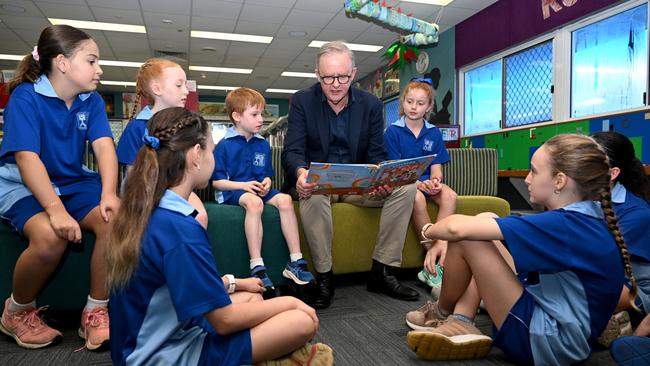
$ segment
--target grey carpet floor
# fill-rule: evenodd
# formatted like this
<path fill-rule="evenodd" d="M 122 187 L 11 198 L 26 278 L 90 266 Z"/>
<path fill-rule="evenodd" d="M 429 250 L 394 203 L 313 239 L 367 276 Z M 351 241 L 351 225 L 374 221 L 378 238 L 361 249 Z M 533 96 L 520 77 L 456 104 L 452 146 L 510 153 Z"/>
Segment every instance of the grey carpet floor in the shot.
<path fill-rule="evenodd" d="M 404 321 L 405 313 L 420 306 L 426 298 L 427 293 L 423 287 L 418 286 L 417 280 L 405 281 L 422 292 L 421 302 L 404 302 L 366 291 L 363 281 L 359 276 L 337 278 L 336 294 L 333 305 L 329 308 L 319 312 L 320 327 L 315 341 L 328 343 L 334 350 L 335 364 L 339 366 L 352 365 L 479 365 L 510 365 L 502 352 L 494 347 L 486 358 L 479 360 L 447 362 L 429 362 L 418 359 L 405 343 L 406 335 L 409 330 Z M 0 365 L 111 365 L 109 352 L 94 353 L 86 350 L 74 351 L 84 344 L 76 334 L 76 315 L 51 313 L 51 322 L 55 322 L 64 333 L 64 341 L 55 346 L 40 350 L 25 350 L 16 346 L 10 337 L 0 336 Z M 591 366 L 615 365 L 607 350 L 598 350 L 582 365 Z M 477 318 L 477 326 L 486 334 L 491 334 L 491 323 L 486 314 L 480 314 Z"/>

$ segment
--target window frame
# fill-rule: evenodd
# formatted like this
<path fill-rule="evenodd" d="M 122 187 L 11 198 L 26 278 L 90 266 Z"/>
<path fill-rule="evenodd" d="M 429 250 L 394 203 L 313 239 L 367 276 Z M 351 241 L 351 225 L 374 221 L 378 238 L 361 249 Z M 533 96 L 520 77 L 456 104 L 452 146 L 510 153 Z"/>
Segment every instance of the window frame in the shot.
<path fill-rule="evenodd" d="M 646 4 L 648 13 L 647 35 L 648 47 L 647 65 L 650 70 L 650 2 L 646 0 L 630 0 L 624 3 L 615 5 L 596 14 L 585 17 L 527 41 L 464 66 L 457 70 L 457 80 L 458 100 L 457 107 L 459 124 L 461 125 L 461 137 L 471 137 L 536 127 L 560 123 L 585 120 L 624 113 L 630 113 L 647 110 L 650 105 L 650 71 L 646 80 L 645 104 L 640 107 L 610 111 L 609 112 L 577 117 L 571 117 L 571 101 L 572 33 L 576 30 L 598 22 L 639 6 Z M 552 120 L 511 127 L 505 127 L 505 85 L 506 79 L 505 70 L 506 58 L 515 54 L 543 43 L 552 40 L 553 53 L 552 57 L 553 67 L 552 83 L 554 91 L 552 97 Z M 499 60 L 502 59 L 502 82 L 501 123 L 500 129 L 472 134 L 465 134 L 465 73 L 486 64 Z"/>

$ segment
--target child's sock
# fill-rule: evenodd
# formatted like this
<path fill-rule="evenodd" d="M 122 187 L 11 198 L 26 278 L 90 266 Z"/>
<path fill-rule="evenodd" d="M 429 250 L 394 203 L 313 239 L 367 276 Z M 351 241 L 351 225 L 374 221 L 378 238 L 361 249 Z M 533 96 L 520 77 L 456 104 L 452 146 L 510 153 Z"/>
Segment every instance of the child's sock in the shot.
<path fill-rule="evenodd" d="M 264 262 L 262 258 L 261 257 L 259 258 L 252 258 L 250 261 L 250 268 L 251 270 L 257 266 L 260 265 L 260 266 L 264 266 Z"/>
<path fill-rule="evenodd" d="M 10 301 L 8 305 L 8 312 L 13 313 L 14 313 L 31 309 L 36 307 L 36 302 L 34 299 L 32 302 L 25 304 L 21 304 L 15 301 L 12 294 L 10 297 Z"/>
<path fill-rule="evenodd" d="M 109 301 L 108 299 L 104 300 L 98 300 L 94 299 L 89 295 L 88 295 L 86 304 L 85 309 L 89 311 L 92 310 L 97 307 L 107 307 L 107 305 Z"/>
<path fill-rule="evenodd" d="M 474 318 L 471 318 L 461 314 L 455 313 L 451 315 L 453 316 L 453 317 L 463 322 L 474 325 Z"/>
<path fill-rule="evenodd" d="M 299 253 L 290 253 L 290 261 L 293 262 L 297 261 L 298 260 L 303 258 L 303 256 L 301 252 L 297 252 Z"/>

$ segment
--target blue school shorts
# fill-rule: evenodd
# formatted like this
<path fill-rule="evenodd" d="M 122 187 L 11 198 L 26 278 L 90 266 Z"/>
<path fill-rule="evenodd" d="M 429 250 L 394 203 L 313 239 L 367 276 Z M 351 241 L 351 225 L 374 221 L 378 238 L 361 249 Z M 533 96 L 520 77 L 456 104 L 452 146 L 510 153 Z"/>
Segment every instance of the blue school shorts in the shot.
<path fill-rule="evenodd" d="M 88 180 L 84 185 L 85 191 L 59 196 L 67 212 L 78 222 L 82 221 L 88 214 L 93 209 L 99 205 L 101 197 L 101 183 L 97 180 Z M 19 234 L 23 235 L 24 226 L 30 218 L 39 213 L 45 211 L 33 195 L 29 195 L 15 202 L 8 211 L 2 216 Z"/>
<path fill-rule="evenodd" d="M 650 263 L 648 262 L 637 261 L 632 258 L 632 270 L 638 286 L 638 293 L 635 299 L 635 304 L 644 311 L 644 315 L 649 313 L 650 309 Z M 631 281 L 626 277 L 625 285 L 630 291 L 632 287 Z"/>
<path fill-rule="evenodd" d="M 226 191 L 222 192 L 224 196 L 224 201 L 223 203 L 231 205 L 239 205 L 239 201 L 241 197 L 244 193 L 250 193 L 243 190 L 234 190 L 232 191 Z M 267 203 L 271 199 L 280 192 L 275 189 L 270 189 L 267 195 L 263 197 L 259 197 L 262 199 L 263 203 Z"/>
<path fill-rule="evenodd" d="M 205 338 L 198 365 L 252 365 L 252 345 L 250 332 L 249 328 L 235 333 L 227 335 L 220 335 L 215 332 L 208 332 Z"/>
<path fill-rule="evenodd" d="M 536 303 L 532 295 L 525 290 L 520 297 L 510 310 L 509 313 L 500 330 L 493 326 L 493 344 L 504 352 L 514 363 L 522 365 L 533 365 L 534 361 L 531 348 L 529 336 L 529 329 L 530 323 Z"/>

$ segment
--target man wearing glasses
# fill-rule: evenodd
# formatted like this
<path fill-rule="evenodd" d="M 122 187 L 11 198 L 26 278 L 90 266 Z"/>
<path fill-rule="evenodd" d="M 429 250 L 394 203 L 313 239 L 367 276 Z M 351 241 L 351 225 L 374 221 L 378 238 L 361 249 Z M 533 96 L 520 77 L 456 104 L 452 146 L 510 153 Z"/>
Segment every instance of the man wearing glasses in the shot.
<path fill-rule="evenodd" d="M 282 161 L 286 176 L 284 190 L 295 189 L 300 198 L 300 213 L 305 235 L 309 245 L 316 271 L 317 291 L 312 304 L 315 308 L 325 308 L 330 305 L 334 292 L 331 249 L 333 232 L 331 202 L 348 202 L 363 206 L 383 207 L 379 234 L 373 255 L 373 261 L 368 290 L 382 293 L 404 300 L 417 300 L 418 292 L 399 283 L 393 272 L 395 268 L 400 266 L 403 247 L 413 205 L 416 188 L 414 184 L 397 188 L 381 187 L 372 192 L 370 196 L 311 195 L 316 183 L 306 183 L 310 162 L 348 163 L 367 163 L 376 164 L 387 159 L 383 141 L 384 126 L 382 104 L 378 98 L 367 92 L 350 86 L 357 72 L 353 53 L 341 40 L 324 44 L 318 53 L 315 72 L 319 82 L 294 94 L 292 98 L 282 156 Z"/>

